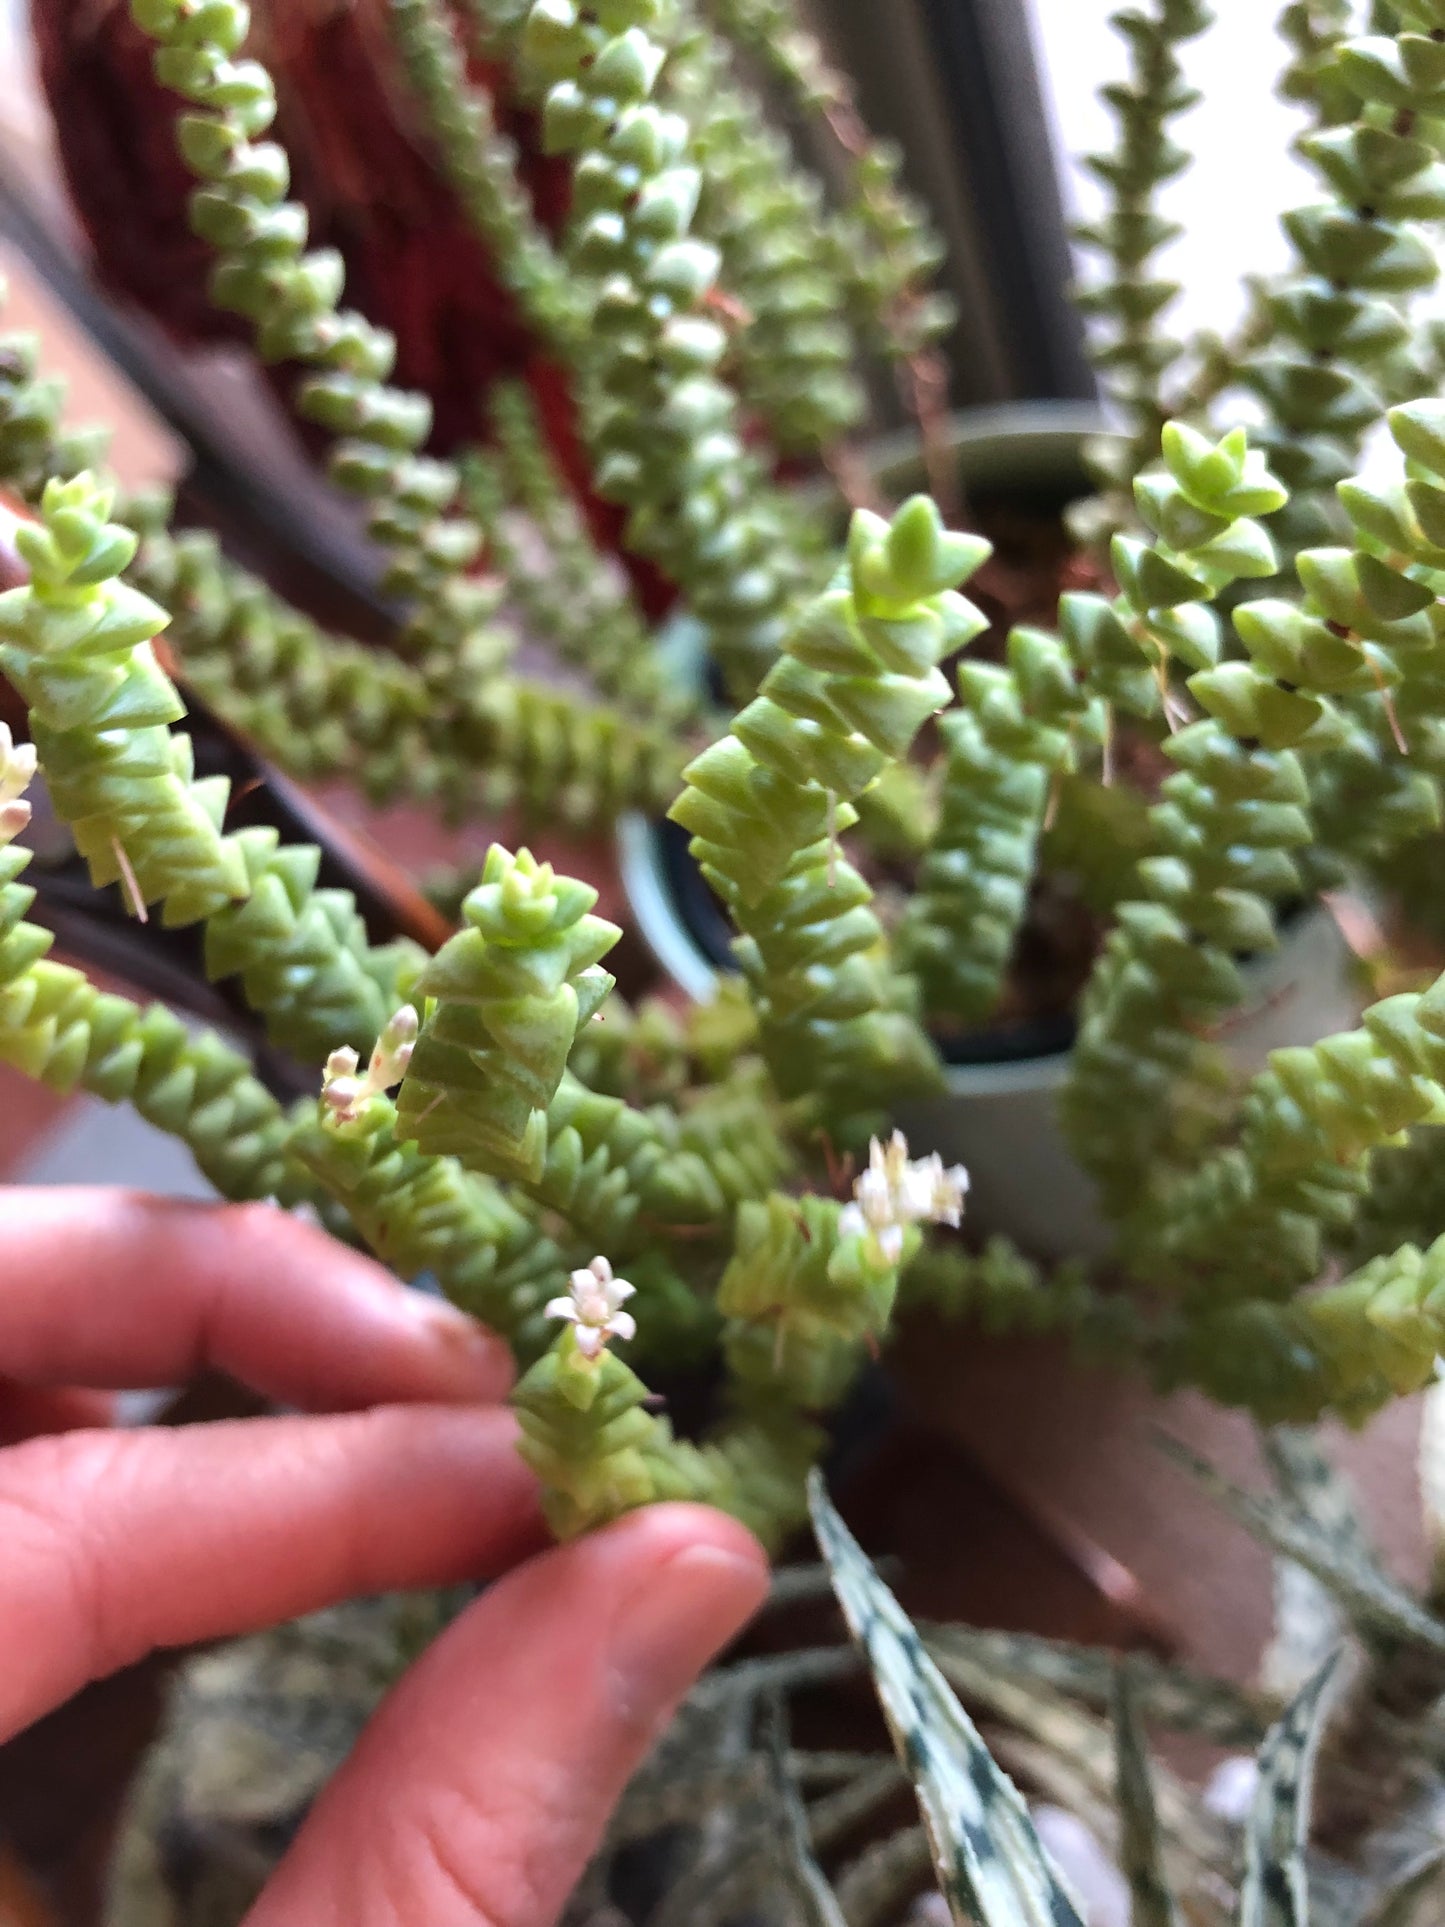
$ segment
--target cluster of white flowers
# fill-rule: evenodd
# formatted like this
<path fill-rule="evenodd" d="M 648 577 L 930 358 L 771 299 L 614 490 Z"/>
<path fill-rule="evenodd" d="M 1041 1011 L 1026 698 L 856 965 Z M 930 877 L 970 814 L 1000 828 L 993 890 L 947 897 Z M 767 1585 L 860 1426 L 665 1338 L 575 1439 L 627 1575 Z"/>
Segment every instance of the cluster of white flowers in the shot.
<path fill-rule="evenodd" d="M 15 743 L 8 727 L 0 722 L 0 847 L 7 845 L 25 830 L 31 819 L 31 806 L 24 800 L 24 793 L 35 775 L 37 762 L 36 751 L 32 745 Z"/>
<path fill-rule="evenodd" d="M 854 1184 L 854 1199 L 840 1213 L 839 1230 L 842 1236 L 871 1236 L 885 1261 L 895 1265 L 901 1257 L 906 1226 L 925 1221 L 959 1225 L 968 1184 L 968 1174 L 962 1166 L 944 1167 L 940 1155 L 910 1161 L 906 1139 L 896 1130 L 886 1147 L 876 1139 L 871 1142 L 869 1166 Z M 599 1255 L 585 1268 L 570 1273 L 568 1295 L 555 1298 L 544 1307 L 544 1316 L 569 1322 L 574 1328 L 577 1349 L 588 1361 L 600 1358 L 610 1339 L 630 1340 L 636 1335 L 636 1321 L 623 1307 L 636 1291 L 627 1280 L 615 1276 L 608 1258 Z"/>
<path fill-rule="evenodd" d="M 586 1267 L 570 1273 L 568 1296 L 553 1299 L 544 1308 L 544 1316 L 568 1321 L 574 1326 L 577 1350 L 590 1361 L 600 1356 L 610 1339 L 631 1340 L 637 1331 L 634 1318 L 621 1308 L 636 1290 L 627 1280 L 614 1276 L 609 1259 L 599 1255 Z"/>
<path fill-rule="evenodd" d="M 382 1094 L 400 1083 L 410 1062 L 420 1026 L 417 1010 L 408 1005 L 398 1010 L 383 1029 L 364 1075 L 359 1073 L 359 1054 L 349 1046 L 332 1052 L 326 1063 L 321 1096 L 337 1123 L 354 1122 L 370 1099 Z"/>
<path fill-rule="evenodd" d="M 944 1167 L 939 1153 L 911 1162 L 906 1138 L 896 1129 L 886 1147 L 876 1138 L 871 1141 L 869 1164 L 854 1183 L 854 1201 L 845 1206 L 838 1219 L 841 1237 L 871 1235 L 885 1261 L 895 1265 L 901 1257 L 906 1227 L 915 1223 L 932 1222 L 959 1225 L 969 1182 L 964 1166 Z"/>

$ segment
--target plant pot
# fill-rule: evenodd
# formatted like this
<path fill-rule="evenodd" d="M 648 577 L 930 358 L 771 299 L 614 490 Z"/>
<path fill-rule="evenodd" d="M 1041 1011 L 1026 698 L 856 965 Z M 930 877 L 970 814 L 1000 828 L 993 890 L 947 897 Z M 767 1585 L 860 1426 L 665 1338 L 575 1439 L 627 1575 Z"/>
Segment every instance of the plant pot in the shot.
<path fill-rule="evenodd" d="M 619 869 L 630 909 L 630 922 L 668 978 L 691 999 L 705 1000 L 713 994 L 719 970 L 730 968 L 727 921 L 687 853 L 687 837 L 673 826 L 633 813 L 621 819 L 617 830 Z M 1090 491 L 1081 456 L 1085 442 L 1105 427 L 1098 408 L 1091 403 L 1039 401 L 963 410 L 952 417 L 949 434 L 963 491 L 1005 492 L 1061 509 Z M 865 453 L 865 468 L 883 490 L 898 495 L 925 484 L 925 467 L 918 432 L 910 428 L 874 441 Z M 699 629 L 683 616 L 665 625 L 662 644 L 680 678 L 702 679 Z M 825 485 L 802 493 L 823 502 Z"/>
<path fill-rule="evenodd" d="M 918 1151 L 939 1151 L 947 1163 L 962 1162 L 970 1171 L 969 1221 L 987 1233 L 1003 1233 L 1042 1258 L 1103 1257 L 1113 1236 L 1098 1207 L 1092 1184 L 1067 1143 L 1058 1114 L 1057 1095 L 1069 1072 L 1071 1038 L 1045 1053 L 1021 1055 L 1018 1033 L 972 1039 L 981 1048 L 973 1061 L 948 1063 L 945 1093 L 901 1107 L 898 1122 Z M 1270 1050 L 1308 1043 L 1357 1024 L 1361 1006 L 1354 959 L 1334 918 L 1325 907 L 1310 904 L 1285 921 L 1278 950 L 1252 959 L 1243 968 L 1247 999 L 1221 1038 L 1233 1069 L 1243 1078 L 1262 1068 Z M 980 1051 L 998 1045 L 1014 1054 L 987 1061 Z"/>
<path fill-rule="evenodd" d="M 976 1034 L 949 1051 L 946 1093 L 901 1109 L 898 1121 L 917 1151 L 936 1150 L 971 1170 L 970 1222 L 985 1232 L 1005 1234 L 1042 1257 L 1101 1256 L 1111 1240 L 1088 1179 L 1064 1140 L 1055 1099 L 1067 1073 L 1075 1026 L 1064 1016 Z M 1247 1001 L 1222 1038 L 1240 1075 L 1252 1074 L 1274 1048 L 1313 1041 L 1357 1022 L 1360 1007 L 1349 948 L 1327 910 L 1311 905 L 1284 920 L 1279 949 L 1246 964 Z M 692 999 L 707 1000 L 730 961 L 728 921 L 688 854 L 686 835 L 675 826 L 632 815 L 619 825 L 619 861 L 633 924 L 668 977 Z M 1081 445 L 1101 427 L 1096 409 L 1080 404 L 1035 403 L 959 414 L 951 427 L 963 490 L 1013 495 L 1061 508 L 1087 491 Z M 917 435 L 906 433 L 880 440 L 870 451 L 868 469 L 887 493 L 898 496 L 922 477 Z"/>
<path fill-rule="evenodd" d="M 1112 1239 L 1090 1181 L 1067 1143 L 1057 1112 L 1057 1095 L 1068 1074 L 1075 1024 L 1067 1019 L 1039 1021 L 964 1039 L 968 1060 L 947 1063 L 945 1092 L 901 1106 L 896 1118 L 916 1153 L 938 1150 L 947 1163 L 962 1162 L 970 1171 L 969 1221 L 982 1232 L 1004 1234 L 1041 1258 L 1103 1257 Z M 1310 904 L 1284 922 L 1279 948 L 1245 964 L 1246 1001 L 1221 1038 L 1233 1067 L 1242 1078 L 1262 1068 L 1271 1050 L 1306 1043 L 1356 1025 L 1361 1007 L 1354 957 L 1329 910 Z M 707 1001 L 728 965 L 726 920 L 688 856 L 685 836 L 673 826 L 633 816 L 619 827 L 620 865 L 633 919 L 667 976 L 693 1000 Z"/>

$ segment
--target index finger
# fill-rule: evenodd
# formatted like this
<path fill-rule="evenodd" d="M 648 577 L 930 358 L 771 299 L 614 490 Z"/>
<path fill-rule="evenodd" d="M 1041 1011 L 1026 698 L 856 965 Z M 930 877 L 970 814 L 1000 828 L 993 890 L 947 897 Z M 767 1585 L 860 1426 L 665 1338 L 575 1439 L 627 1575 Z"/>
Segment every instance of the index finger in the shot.
<path fill-rule="evenodd" d="M 342 1410 L 394 1402 L 455 1402 L 503 1397 L 511 1380 L 511 1358 L 502 1342 L 452 1307 L 405 1288 L 380 1266 L 270 1205 L 209 1206 L 103 1188 L 0 1188 L 0 1373 L 18 1382 L 122 1388 L 180 1383 L 206 1367 L 223 1370 L 268 1397 L 309 1410 Z"/>

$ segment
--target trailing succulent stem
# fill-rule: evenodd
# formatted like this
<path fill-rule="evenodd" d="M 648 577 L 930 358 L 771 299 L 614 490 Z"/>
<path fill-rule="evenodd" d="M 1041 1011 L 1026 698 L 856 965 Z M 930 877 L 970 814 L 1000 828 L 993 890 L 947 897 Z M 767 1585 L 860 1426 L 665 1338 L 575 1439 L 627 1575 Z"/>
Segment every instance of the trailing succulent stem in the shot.
<path fill-rule="evenodd" d="M 947 711 L 940 726 L 945 748 L 941 816 L 919 864 L 917 884 L 899 934 L 902 958 L 919 980 L 926 1008 L 943 1022 L 975 1023 L 989 1016 L 998 998 L 1031 891 L 1040 836 L 1058 781 L 1073 762 L 1074 735 L 1092 707 L 1063 644 L 1045 632 L 1020 627 L 1010 634 L 1006 667 L 966 662 L 959 671 L 960 708 Z"/>
<path fill-rule="evenodd" d="M 454 1159 L 427 1154 L 398 1127 L 394 1102 L 378 1092 L 353 1116 L 339 1119 L 329 1113 L 301 1125 L 294 1142 L 295 1154 L 326 1193 L 340 1204 L 374 1253 L 404 1278 L 432 1277 L 448 1298 L 506 1338 L 525 1363 L 541 1353 L 552 1336 L 540 1313 L 567 1261 L 556 1243 L 493 1182 L 460 1166 Z"/>
<path fill-rule="evenodd" d="M 924 721 L 947 702 L 947 687 L 936 665 L 979 633 L 984 619 L 954 590 L 983 561 L 987 544 L 945 532 L 927 498 L 914 498 L 888 523 L 861 511 L 852 521 L 847 560 L 831 588 L 802 611 L 756 699 L 735 718 L 732 733 L 688 766 L 686 789 L 670 814 L 692 833 L 693 853 L 742 932 L 735 950 L 758 1011 L 762 1049 L 781 1095 L 812 1098 L 830 1130 L 938 1077 L 931 1049 L 911 1016 L 906 991 L 893 975 L 867 883 L 835 850 L 836 835 L 855 819 L 851 804 L 909 747 Z"/>
<path fill-rule="evenodd" d="M 1294 852 L 1309 841 L 1308 794 L 1299 761 L 1289 750 L 1273 748 L 1272 712 L 1298 703 L 1250 661 L 1221 661 L 1222 633 L 1208 601 L 1232 580 L 1272 570 L 1272 545 L 1255 516 L 1278 508 L 1284 493 L 1237 433 L 1215 446 L 1173 424 L 1164 436 L 1166 474 L 1140 477 L 1135 490 L 1141 512 L 1161 537 L 1156 546 L 1117 536 L 1114 559 L 1125 590 L 1112 606 L 1098 597 L 1065 597 L 1064 633 L 1105 695 L 1137 709 L 1174 708 L 1169 676 L 1176 656 L 1195 671 L 1186 688 L 1211 713 L 1167 738 L 1164 751 L 1175 766 L 1150 814 L 1153 852 L 1137 869 L 1138 895 L 1124 905 L 1086 996 L 1063 1113 L 1078 1154 L 1097 1181 L 1107 1209 L 1121 1215 L 1147 1206 L 1149 1185 L 1188 1134 L 1197 1110 L 1200 1040 L 1242 997 L 1238 958 L 1275 944 L 1275 906 L 1301 888 Z"/>
<path fill-rule="evenodd" d="M 329 468 L 336 484 L 370 504 L 369 529 L 388 558 L 387 588 L 413 605 L 407 632 L 413 651 L 455 664 L 467 643 L 474 658 L 489 594 L 467 577 L 480 549 L 479 533 L 471 523 L 450 513 L 457 490 L 456 470 L 420 454 L 431 430 L 431 405 L 424 396 L 386 385 L 395 360 L 395 339 L 354 311 L 340 308 L 344 266 L 335 250 L 308 250 L 306 209 L 287 198 L 291 170 L 283 147 L 264 137 L 276 117 L 275 88 L 259 61 L 238 58 L 251 20 L 245 0 L 131 0 L 132 19 L 156 44 L 157 79 L 192 105 L 176 129 L 181 155 L 199 182 L 191 200 L 192 227 L 217 253 L 210 291 L 217 306 L 251 320 L 263 360 L 300 362 L 309 370 L 295 392 L 297 411 L 336 437 Z"/>
<path fill-rule="evenodd" d="M 926 210 L 903 187 L 901 149 L 871 136 L 858 114 L 850 81 L 827 57 L 817 38 L 804 25 L 792 0 L 706 0 L 707 9 L 722 30 L 780 84 L 801 119 L 822 123 L 842 157 L 849 195 L 834 227 L 833 267 L 843 278 L 858 323 L 875 349 L 905 364 L 946 334 L 953 320 L 953 304 L 929 286 L 946 255 Z"/>
<path fill-rule="evenodd" d="M 599 1010 L 614 982 L 597 964 L 621 935 L 616 927 L 588 914 L 598 893 L 538 862 L 525 849 L 515 857 L 493 845 L 480 882 L 463 904 L 464 927 L 432 960 L 413 988 L 430 1008 L 397 1104 L 399 1123 L 424 1152 L 455 1157 L 470 1168 L 537 1182 L 543 1174 L 548 1146 L 547 1116 L 578 1034 Z"/>
<path fill-rule="evenodd" d="M 728 45 L 700 24 L 692 25 L 664 73 L 665 98 L 682 112 L 693 130 L 693 152 L 703 180 L 695 230 L 720 250 L 720 278 L 736 308 L 733 353 L 741 398 L 765 419 L 783 453 L 801 457 L 828 449 L 862 420 L 866 398 L 857 371 L 858 342 L 847 316 L 843 264 L 818 248 L 817 235 L 826 217 L 823 183 L 799 168 L 787 136 L 769 122 L 763 103 L 736 79 Z"/>
<path fill-rule="evenodd" d="M 1250 1410 L 1268 1423 L 1307 1423 L 1333 1412 L 1358 1425 L 1398 1397 L 1418 1392 L 1434 1382 L 1437 1358 L 1445 1341 L 1445 1241 L 1443 1237 L 1423 1251 L 1410 1243 L 1377 1258 L 1340 1281 L 1282 1302 L 1263 1296 L 1206 1310 L 1178 1321 L 1161 1346 L 1158 1371 L 1164 1385 L 1197 1384 L 1221 1401 Z M 1259 1220 L 1246 1204 L 1244 1217 Z"/>
<path fill-rule="evenodd" d="M 1310 775 L 1318 838 L 1332 857 L 1379 862 L 1442 821 L 1441 783 L 1445 775 L 1445 682 L 1438 665 L 1445 611 L 1438 592 L 1445 537 L 1445 408 L 1432 400 L 1390 409 L 1385 420 L 1406 468 L 1404 481 L 1382 485 L 1352 479 L 1337 491 L 1351 526 L 1351 545 L 1303 552 L 1296 561 L 1303 602 L 1261 601 L 1238 612 L 1237 625 L 1252 653 L 1271 662 L 1279 679 L 1309 685 L 1335 699 L 1344 715 Z"/>
<path fill-rule="evenodd" d="M 66 393 L 64 380 L 39 372 L 40 342 L 29 333 L 9 332 L 0 335 L 0 477 L 28 500 L 36 500 L 49 479 L 70 479 L 82 470 L 98 468 L 104 460 L 110 434 L 104 429 L 67 430 L 61 419 Z M 5 282 L 0 276 L 0 299 L 5 295 Z"/>
<path fill-rule="evenodd" d="M 1382 412 L 1382 388 L 1410 334 L 1401 303 L 1435 283 L 1436 253 L 1422 226 L 1445 213 L 1445 183 L 1438 132 L 1445 95 L 1445 66 L 1430 35 L 1445 26 L 1445 11 L 1435 4 L 1384 7 L 1385 28 L 1359 40 L 1338 36 L 1337 8 L 1290 9 L 1285 20 L 1299 56 L 1288 77 L 1292 92 L 1311 96 L 1319 123 L 1298 142 L 1297 151 L 1321 182 L 1326 197 L 1290 213 L 1283 224 L 1299 261 L 1296 272 L 1265 292 L 1272 329 L 1267 345 L 1241 369 L 1241 380 L 1263 400 L 1267 418 L 1256 437 L 1290 494 L 1290 506 L 1275 526 L 1282 560 L 1339 529 L 1334 487 L 1355 469 L 1364 436 Z"/>
<path fill-rule="evenodd" d="M 265 584 L 227 561 L 209 531 L 170 532 L 162 519 L 151 527 L 144 503 L 125 503 L 124 516 L 141 534 L 141 548 L 128 574 L 131 581 L 172 612 L 166 647 L 187 687 L 298 781 L 317 780 L 353 772 L 371 799 L 382 804 L 406 796 L 444 804 L 477 782 L 458 762 L 445 730 L 438 728 L 427 686 L 411 664 L 326 633 L 272 594 Z"/>
<path fill-rule="evenodd" d="M 8 729 L 0 724 L 0 1059 L 64 1095 L 82 1089 L 111 1103 L 128 1102 L 150 1123 L 185 1142 L 202 1172 L 226 1197 L 299 1203 L 310 1189 L 290 1157 L 287 1124 L 276 1102 L 254 1077 L 246 1058 L 209 1032 L 194 1036 L 183 1021 L 157 1005 L 142 1009 L 120 995 L 99 992 L 74 968 L 50 961 L 51 933 L 24 920 L 36 893 L 19 881 L 31 857 L 16 841 L 30 819 L 23 794 L 35 770 L 34 750 L 14 745 Z"/>
<path fill-rule="evenodd" d="M 1107 192 L 1106 207 L 1098 220 L 1075 229 L 1075 238 L 1099 258 L 1100 273 L 1078 296 L 1081 310 L 1103 325 L 1089 353 L 1122 417 L 1123 433 L 1089 450 L 1100 481 L 1118 498 L 1115 527 L 1130 520 L 1133 479 L 1157 457 L 1165 415 L 1160 399 L 1182 347 L 1162 330 L 1161 317 L 1180 292 L 1177 283 L 1160 273 L 1157 255 L 1184 231 L 1158 211 L 1158 193 L 1189 165 L 1189 155 L 1173 140 L 1172 124 L 1200 99 L 1183 81 L 1178 49 L 1209 27 L 1213 15 L 1203 0 L 1147 0 L 1113 14 L 1110 24 L 1129 44 L 1130 68 L 1127 80 L 1106 86 L 1102 94 L 1117 123 L 1117 142 L 1111 151 L 1089 155 L 1086 164 Z"/>
<path fill-rule="evenodd" d="M 168 727 L 184 714 L 183 704 L 150 645 L 168 621 L 164 611 L 118 579 L 136 551 L 136 537 L 107 520 L 113 497 L 87 473 L 45 486 L 41 524 L 20 524 L 15 538 L 31 580 L 0 598 L 0 667 L 23 695 L 55 808 L 70 826 L 96 886 L 122 881 L 132 912 L 144 918 L 148 905 L 163 901 L 165 921 L 183 925 L 209 916 L 249 890 L 240 850 L 220 832 L 229 786 L 223 781 L 195 782 L 190 741 Z"/>
<path fill-rule="evenodd" d="M 205 922 L 204 961 L 213 980 L 239 975 L 248 1003 L 262 1015 L 272 1040 L 301 1059 L 318 1061 L 342 1038 L 371 1039 L 419 966 L 421 953 L 408 943 L 372 947 L 348 892 L 314 888 L 321 854 L 309 844 L 278 849 L 276 832 L 258 828 L 227 835 L 222 829 L 229 787 L 224 777 L 195 781 L 190 738 L 170 728 L 186 708 L 151 644 L 166 622 L 165 612 L 118 576 L 135 555 L 136 537 L 108 519 L 111 493 L 84 473 L 44 488 L 40 523 L 19 525 L 15 540 L 32 579 L 0 598 L 0 665 L 28 703 L 30 725 L 56 814 L 68 825 L 97 885 L 116 883 L 133 915 L 158 902 L 167 925 Z"/>
<path fill-rule="evenodd" d="M 650 1396 L 644 1383 L 619 1359 L 605 1350 L 595 1360 L 584 1357 L 569 1329 L 522 1380 L 512 1398 L 521 1425 L 521 1452 L 543 1483 L 548 1520 L 559 1537 L 568 1538 L 640 1506 L 662 1500 L 688 1500 L 711 1504 L 735 1515 L 772 1548 L 805 1517 L 804 1478 L 822 1444 L 822 1434 L 804 1418 L 783 1411 L 754 1421 L 741 1417 L 720 1429 L 715 1438 L 700 1447 L 674 1437 L 668 1420 L 644 1409 Z"/>
<path fill-rule="evenodd" d="M 553 243 L 535 217 L 527 190 L 518 176 L 516 146 L 497 128 L 487 92 L 467 81 L 465 58 L 441 0 L 388 0 L 391 28 L 408 77 L 426 112 L 449 180 L 476 232 L 487 246 L 490 262 L 501 281 L 512 292 L 529 324 L 543 340 L 563 348 L 575 345 L 579 320 L 577 302 Z"/>
<path fill-rule="evenodd" d="M 491 415 L 496 447 L 471 454 L 463 466 L 467 499 L 486 533 L 489 559 L 503 573 L 509 593 L 532 630 L 546 637 L 559 656 L 585 672 L 595 687 L 631 713 L 676 726 L 697 713 L 698 697 L 678 665 L 667 660 L 615 566 L 600 554 L 560 472 L 545 448 L 539 414 L 522 384 L 503 384 L 493 397 Z M 519 531 L 513 518 L 520 512 L 530 526 Z"/>
<path fill-rule="evenodd" d="M 572 217 L 564 251 L 569 273 L 589 290 L 588 351 L 580 371 L 597 489 L 628 511 L 627 541 L 678 583 L 737 689 L 756 685 L 780 643 L 791 587 L 761 467 L 743 445 L 733 393 L 718 371 L 728 346 L 723 328 L 706 310 L 720 264 L 717 250 L 691 232 L 701 186 L 687 122 L 654 99 L 669 47 L 657 36 L 664 11 L 657 0 L 627 0 L 591 14 L 566 0 L 536 0 L 523 33 L 524 62 L 545 89 L 544 128 L 549 149 L 577 156 Z"/>

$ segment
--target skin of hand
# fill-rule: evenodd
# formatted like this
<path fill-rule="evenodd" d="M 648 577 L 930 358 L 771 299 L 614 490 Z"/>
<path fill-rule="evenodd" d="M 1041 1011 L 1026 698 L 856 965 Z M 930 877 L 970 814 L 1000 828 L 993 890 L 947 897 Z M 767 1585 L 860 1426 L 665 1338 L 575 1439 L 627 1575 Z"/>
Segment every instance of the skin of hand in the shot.
<path fill-rule="evenodd" d="M 402 1288 L 379 1267 L 276 1209 L 178 1204 L 115 1191 L 0 1188 L 0 1584 L 0 1742 L 94 1679 L 157 1649 L 246 1633 L 356 1595 L 486 1578 L 495 1582 L 433 1645 L 389 1697 L 314 1810 L 247 1924 L 255 1927 L 552 1927 L 628 1778 L 683 1693 L 762 1602 L 768 1578 L 762 1550 L 736 1523 L 697 1506 L 653 1506 L 582 1540 L 550 1550 L 504 1400 L 512 1373 L 505 1346 L 455 1310 Z M 107 1390 L 181 1382 L 202 1367 L 217 1367 L 302 1414 L 180 1428 L 110 1429 Z"/>

